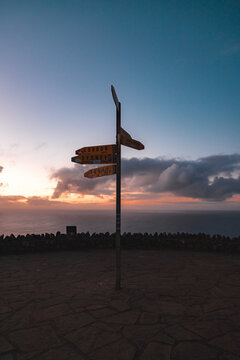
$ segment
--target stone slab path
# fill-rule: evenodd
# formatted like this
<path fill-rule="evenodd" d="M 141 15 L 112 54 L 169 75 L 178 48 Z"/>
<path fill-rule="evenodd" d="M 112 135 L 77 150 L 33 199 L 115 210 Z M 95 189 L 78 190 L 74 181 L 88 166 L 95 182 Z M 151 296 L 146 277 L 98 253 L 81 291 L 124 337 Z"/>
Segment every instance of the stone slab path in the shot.
<path fill-rule="evenodd" d="M 114 291 L 114 252 L 110 250 L 99 251 L 69 252 L 0 256 L 0 360 L 88 360 L 138 360 L 231 360 L 240 359 L 240 256 L 190 252 L 130 250 L 122 252 L 123 276 L 121 291 Z"/>

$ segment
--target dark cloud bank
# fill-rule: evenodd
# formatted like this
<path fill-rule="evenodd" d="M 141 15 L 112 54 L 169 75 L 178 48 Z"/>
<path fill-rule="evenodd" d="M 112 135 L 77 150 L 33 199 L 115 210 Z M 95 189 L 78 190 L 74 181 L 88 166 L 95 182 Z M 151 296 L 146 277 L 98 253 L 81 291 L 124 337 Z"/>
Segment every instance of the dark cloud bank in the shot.
<path fill-rule="evenodd" d="M 175 195 L 208 200 L 221 201 L 231 197 L 235 194 L 240 194 L 240 154 L 233 154 L 231 155 L 221 155 L 211 156 L 190 161 L 186 160 L 173 159 L 151 158 L 138 159 L 134 158 L 122 160 L 122 175 L 123 189 L 128 192 L 134 191 L 151 195 L 167 192 L 171 192 Z M 52 197 L 57 199 L 64 193 L 78 193 L 83 195 L 88 194 L 100 196 L 107 194 L 111 194 L 114 189 L 114 177 L 106 177 L 95 179 L 87 179 L 83 177 L 83 173 L 90 167 L 85 167 L 77 165 L 73 168 L 62 168 L 53 173 L 52 177 L 58 181 Z"/>

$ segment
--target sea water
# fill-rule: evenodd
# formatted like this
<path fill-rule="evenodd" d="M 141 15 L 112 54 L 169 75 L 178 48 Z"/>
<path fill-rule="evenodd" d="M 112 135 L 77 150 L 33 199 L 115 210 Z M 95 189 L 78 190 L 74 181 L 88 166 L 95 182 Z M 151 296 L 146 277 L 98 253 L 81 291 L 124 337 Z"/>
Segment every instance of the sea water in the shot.
<path fill-rule="evenodd" d="M 240 211 L 212 211 L 158 212 L 144 212 L 122 211 L 122 232 L 143 233 L 147 232 L 150 233 L 160 232 L 173 233 L 180 232 L 197 233 L 202 232 L 208 234 L 218 234 L 232 237 L 236 236 L 240 236 Z M 20 210 L 4 211 L 0 210 L 0 234 L 9 235 L 13 233 L 14 235 L 23 234 L 30 234 L 55 233 L 59 231 L 65 234 L 67 225 L 77 225 L 77 232 L 109 232 L 111 233 L 115 231 L 115 214 L 114 210 L 110 211 L 56 210 Z"/>

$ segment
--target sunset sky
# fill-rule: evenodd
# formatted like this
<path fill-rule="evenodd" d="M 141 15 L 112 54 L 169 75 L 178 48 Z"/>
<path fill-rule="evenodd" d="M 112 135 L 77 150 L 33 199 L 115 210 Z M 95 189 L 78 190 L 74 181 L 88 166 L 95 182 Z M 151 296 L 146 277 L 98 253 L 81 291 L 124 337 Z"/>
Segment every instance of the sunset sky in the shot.
<path fill-rule="evenodd" d="M 47 207 L 110 208 L 114 206 L 115 196 L 115 176 L 93 179 L 84 179 L 83 172 L 90 168 L 70 163 L 75 150 L 88 145 L 111 144 L 115 142 L 115 108 L 109 86 L 114 85 L 122 105 L 122 127 L 145 145 L 145 150 L 138 151 L 122 146 L 122 190 L 123 206 L 130 209 L 218 209 L 223 210 L 240 209 L 240 30 L 240 7 L 238 1 L 125 0 L 121 1 L 100 0 L 68 0 L 28 1 L 0 0 L 0 196 L 0 208 L 26 207 L 30 208 Z"/>

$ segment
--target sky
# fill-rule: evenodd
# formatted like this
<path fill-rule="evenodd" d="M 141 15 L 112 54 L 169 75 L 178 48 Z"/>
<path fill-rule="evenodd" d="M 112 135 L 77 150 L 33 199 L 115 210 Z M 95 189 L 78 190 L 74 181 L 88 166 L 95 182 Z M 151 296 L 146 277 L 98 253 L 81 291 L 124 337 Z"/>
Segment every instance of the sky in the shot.
<path fill-rule="evenodd" d="M 42 207 L 112 208 L 115 202 L 115 176 L 94 179 L 85 179 L 82 173 L 91 167 L 71 163 L 71 157 L 75 155 L 75 150 L 85 146 L 115 143 L 115 108 L 110 89 L 113 83 L 122 106 L 122 127 L 145 145 L 145 150 L 138 151 L 122 146 L 122 192 L 123 206 L 130 209 L 212 209 L 231 210 L 240 208 L 240 100 L 240 6 L 238 1 L 200 1 L 146 0 L 110 1 L 34 0 L 28 1 L 0 0 L 0 138 L 0 208 L 38 208 Z"/>

